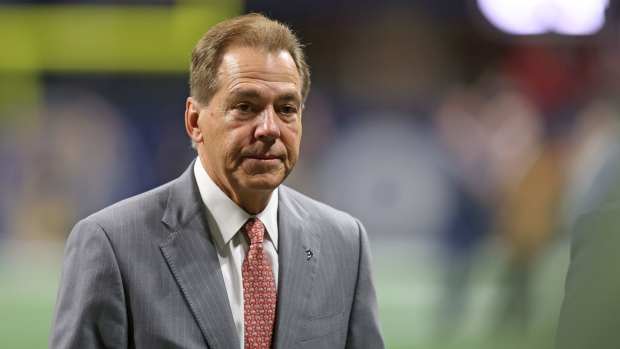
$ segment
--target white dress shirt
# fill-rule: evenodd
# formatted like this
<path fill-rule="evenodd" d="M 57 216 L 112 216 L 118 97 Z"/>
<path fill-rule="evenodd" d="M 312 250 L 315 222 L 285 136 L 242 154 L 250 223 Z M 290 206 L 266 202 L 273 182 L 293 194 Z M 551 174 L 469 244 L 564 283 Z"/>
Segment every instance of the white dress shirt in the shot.
<path fill-rule="evenodd" d="M 197 158 L 194 167 L 194 173 L 200 194 L 206 207 L 208 224 L 218 252 L 218 257 L 234 321 L 240 341 L 241 349 L 244 349 L 244 330 L 242 265 L 249 247 L 247 239 L 240 230 L 247 220 L 252 217 L 256 217 L 264 224 L 267 233 L 263 243 L 263 249 L 272 268 L 277 290 L 278 280 L 278 257 L 277 253 L 278 239 L 278 226 L 277 222 L 278 202 L 278 188 L 274 190 L 266 207 L 263 211 L 255 215 L 250 215 L 235 203 L 214 183 L 205 170 L 199 158 Z"/>

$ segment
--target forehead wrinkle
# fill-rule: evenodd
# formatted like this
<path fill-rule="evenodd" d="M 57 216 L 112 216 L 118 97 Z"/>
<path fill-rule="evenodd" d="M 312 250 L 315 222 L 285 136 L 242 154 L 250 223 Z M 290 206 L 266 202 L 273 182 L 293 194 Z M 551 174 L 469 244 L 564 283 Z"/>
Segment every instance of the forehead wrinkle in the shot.
<path fill-rule="evenodd" d="M 288 59 L 282 59 L 284 53 L 278 55 L 273 53 L 244 55 L 237 51 L 231 51 L 224 55 L 217 74 L 217 79 L 220 83 L 220 88 L 227 92 L 228 96 L 227 99 L 234 98 L 238 95 L 238 90 L 243 89 L 256 90 L 255 97 L 280 99 L 286 95 L 295 95 L 297 100 L 301 100 L 301 78 L 297 69 L 293 61 Z"/>
<path fill-rule="evenodd" d="M 251 57 L 240 57 L 238 52 L 230 51 L 223 55 L 221 63 L 217 73 L 218 76 L 226 76 L 230 79 L 248 77 L 268 81 L 285 81 L 292 82 L 299 86 L 301 85 L 301 78 L 298 70 L 293 60 L 287 52 L 275 53 L 259 53 L 255 60 Z"/>
<path fill-rule="evenodd" d="M 255 68 L 253 69 L 243 70 L 242 67 L 238 67 L 238 68 L 231 71 L 225 72 L 220 71 L 220 76 L 225 77 L 230 81 L 248 79 L 255 80 L 259 80 L 267 82 L 273 82 L 277 83 L 279 82 L 292 83 L 299 86 L 299 79 L 297 74 L 292 74 L 289 72 L 277 72 L 270 70 L 259 70 Z"/>

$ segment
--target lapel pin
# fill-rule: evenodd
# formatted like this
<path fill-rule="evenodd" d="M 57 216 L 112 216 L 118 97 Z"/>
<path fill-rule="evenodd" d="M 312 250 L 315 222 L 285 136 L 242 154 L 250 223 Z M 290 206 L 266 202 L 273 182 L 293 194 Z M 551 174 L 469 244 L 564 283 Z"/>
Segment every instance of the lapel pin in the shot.
<path fill-rule="evenodd" d="M 308 249 L 305 251 L 306 255 L 306 260 L 310 260 L 313 256 L 313 251 L 310 249 Z"/>

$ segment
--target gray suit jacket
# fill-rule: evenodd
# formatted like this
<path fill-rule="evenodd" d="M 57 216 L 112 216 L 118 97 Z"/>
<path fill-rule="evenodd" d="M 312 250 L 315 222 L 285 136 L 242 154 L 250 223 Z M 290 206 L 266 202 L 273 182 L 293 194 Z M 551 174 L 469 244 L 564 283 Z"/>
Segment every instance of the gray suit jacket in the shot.
<path fill-rule="evenodd" d="M 215 246 L 210 236 L 204 207 L 190 166 L 181 177 L 158 188 L 118 203 L 90 216 L 76 224 L 68 239 L 50 343 L 51 348 L 187 348 L 238 349 L 239 345 Z M 274 348 L 383 348 L 378 319 L 375 291 L 371 280 L 368 239 L 362 225 L 353 217 L 315 201 L 285 186 L 280 186 L 278 221 L 280 234 L 279 259 L 279 283 Z"/>

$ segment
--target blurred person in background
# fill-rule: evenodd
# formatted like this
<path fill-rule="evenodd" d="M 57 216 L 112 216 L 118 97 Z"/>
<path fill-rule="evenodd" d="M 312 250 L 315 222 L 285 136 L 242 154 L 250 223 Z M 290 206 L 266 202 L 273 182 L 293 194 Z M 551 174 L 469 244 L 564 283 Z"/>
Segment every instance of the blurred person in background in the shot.
<path fill-rule="evenodd" d="M 543 256 L 557 230 L 561 194 L 563 189 L 564 148 L 560 138 L 545 138 L 539 110 L 526 96 L 516 91 L 507 90 L 498 94 L 495 99 L 486 106 L 486 118 L 493 119 L 494 131 L 492 146 L 495 156 L 495 165 L 499 180 L 498 197 L 498 208 L 494 229 L 506 249 L 507 265 L 501 284 L 503 292 L 501 301 L 498 307 L 497 331 L 512 330 L 525 331 L 532 318 L 532 279 L 538 259 Z"/>
<path fill-rule="evenodd" d="M 457 333 L 462 330 L 463 324 L 461 320 L 466 318 L 470 279 L 476 257 L 480 255 L 483 244 L 493 238 L 503 242 L 507 255 L 507 266 L 500 284 L 502 292 L 497 307 L 500 315 L 495 324 L 496 330 L 503 328 L 524 328 L 529 316 L 527 310 L 531 302 L 529 294 L 531 267 L 554 231 L 554 211 L 560 183 L 556 179 L 558 165 L 553 156 L 543 156 L 542 127 L 539 114 L 532 102 L 509 83 L 496 71 L 472 86 L 455 88 L 440 105 L 434 120 L 438 137 L 450 159 L 448 172 L 455 199 L 451 214 L 445 225 L 442 246 L 446 263 L 445 286 L 439 313 L 438 332 L 448 328 Z"/>
<path fill-rule="evenodd" d="M 620 293 L 620 279 L 617 275 L 616 268 L 620 263 L 618 248 L 620 244 L 620 212 L 618 203 L 620 199 L 620 159 L 618 149 L 620 138 L 618 123 L 619 110 L 610 103 L 603 101 L 594 101 L 581 115 L 581 126 L 577 135 L 577 148 L 571 179 L 572 188 L 566 210 L 567 227 L 572 230 L 572 239 L 569 270 L 566 279 L 565 292 L 556 337 L 556 349 L 596 348 L 609 349 L 618 347 L 620 340 L 618 325 L 620 317 L 620 303 L 617 298 Z"/>
<path fill-rule="evenodd" d="M 442 237 L 443 256 L 446 262 L 444 293 L 440 303 L 437 332 L 442 333 L 447 328 L 456 335 L 461 334 L 466 326 L 463 320 L 469 318 L 468 307 L 475 282 L 471 280 L 475 264 L 487 242 L 500 242 L 506 258 L 498 285 L 499 292 L 492 324 L 493 336 L 515 330 L 522 333 L 533 318 L 530 309 L 533 303 L 531 279 L 536 270 L 536 266 L 557 231 L 558 213 L 564 181 L 562 171 L 565 167 L 563 142 L 545 135 L 544 120 L 538 106 L 501 71 L 491 71 L 474 84 L 453 89 L 440 104 L 435 117 L 435 126 L 438 137 L 448 158 L 448 172 L 455 200 Z"/>
<path fill-rule="evenodd" d="M 606 198 L 610 189 L 614 187 L 620 168 L 620 120 L 618 119 L 619 111 L 610 101 L 600 98 L 596 98 L 578 113 L 575 128 L 572 133 L 571 146 L 571 155 L 566 167 L 566 191 L 564 195 L 564 203 L 562 207 L 562 215 L 564 230 L 569 231 L 573 229 L 580 216 L 596 209 Z"/>
<path fill-rule="evenodd" d="M 575 155 L 571 164 L 569 174 L 570 187 L 564 212 L 566 229 L 571 231 L 570 263 L 566 279 L 564 296 L 556 336 L 556 349 L 598 348 L 605 349 L 617 348 L 620 341 L 618 327 L 620 316 L 620 280 L 615 269 L 620 263 L 618 248 L 620 244 L 620 208 L 620 110 L 616 93 L 620 91 L 618 62 L 620 48 L 617 44 L 617 35 L 610 35 L 607 49 L 600 59 L 601 88 L 579 114 L 573 145 Z"/>
<path fill-rule="evenodd" d="M 361 223 L 352 216 L 317 202 L 281 184 L 297 162 L 302 129 L 301 116 L 309 86 L 309 70 L 299 43 L 288 27 L 257 14 L 250 14 L 222 22 L 210 29 L 197 44 L 193 52 L 190 79 L 191 96 L 186 101 L 185 125 L 198 156 L 181 177 L 156 189 L 113 205 L 79 222 L 68 239 L 51 340 L 52 348 L 131 348 L 194 347 L 249 348 L 383 348 L 378 321 L 376 299 L 370 268 L 368 239 Z"/>
<path fill-rule="evenodd" d="M 1 139 L 7 143 L 7 147 L 15 147 L 16 158 L 9 170 L 2 173 L 12 181 L 5 186 L 12 203 L 6 223 L 8 231 L 13 232 L 12 239 L 37 240 L 52 240 L 66 237 L 66 231 L 78 217 L 83 216 L 128 191 L 129 183 L 123 182 L 129 175 L 131 167 L 130 141 L 121 115 L 106 100 L 94 93 L 57 88 L 49 92 L 48 101 L 40 108 L 24 111 L 19 116 L 28 120 L 28 138 L 22 135 L 25 129 L 17 128 Z M 115 171 L 105 171 L 114 166 Z M 62 96 L 71 94 L 71 99 Z"/>
<path fill-rule="evenodd" d="M 479 86 L 454 87 L 439 105 L 434 117 L 435 132 L 447 159 L 446 169 L 447 184 L 453 193 L 453 202 L 443 227 L 441 236 L 442 258 L 445 263 L 444 285 L 442 294 L 436 331 L 438 340 L 448 339 L 444 332 L 452 333 L 452 337 L 461 330 L 466 316 L 471 273 L 481 245 L 488 236 L 495 213 L 493 209 L 497 183 L 497 179 L 493 172 L 492 160 L 491 133 L 481 116 L 480 109 L 483 104 L 483 99 Z"/>

